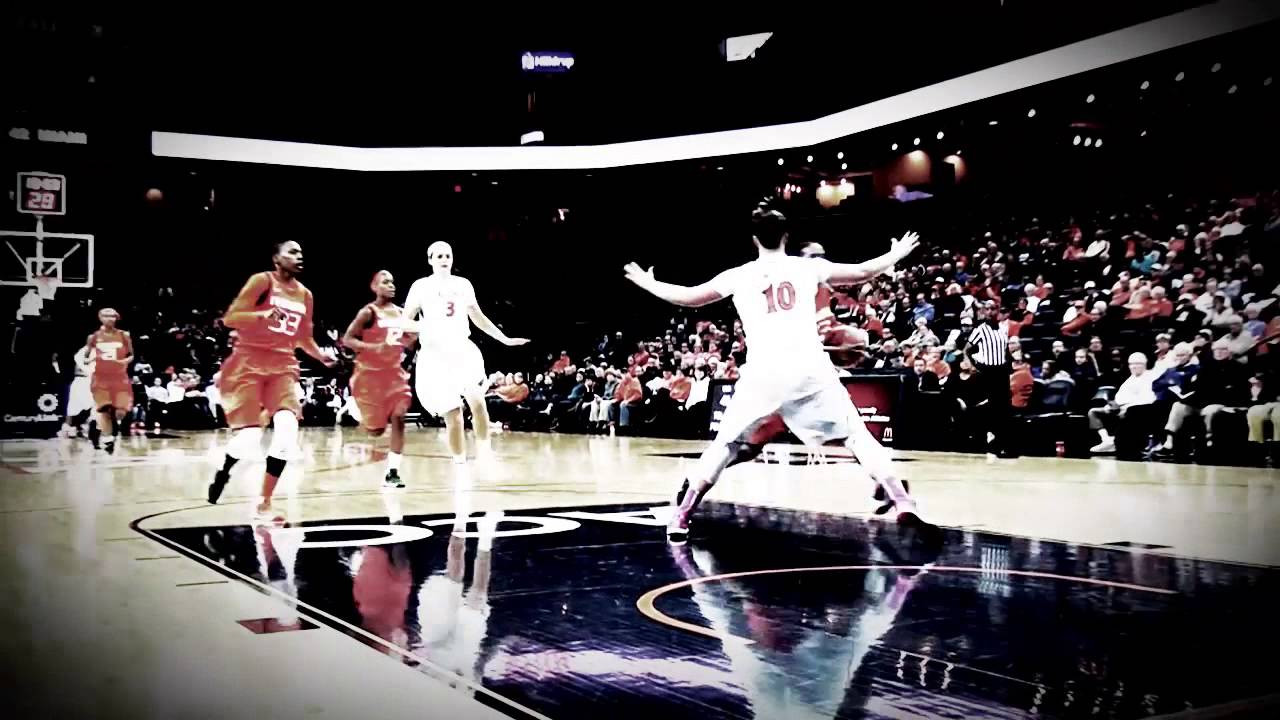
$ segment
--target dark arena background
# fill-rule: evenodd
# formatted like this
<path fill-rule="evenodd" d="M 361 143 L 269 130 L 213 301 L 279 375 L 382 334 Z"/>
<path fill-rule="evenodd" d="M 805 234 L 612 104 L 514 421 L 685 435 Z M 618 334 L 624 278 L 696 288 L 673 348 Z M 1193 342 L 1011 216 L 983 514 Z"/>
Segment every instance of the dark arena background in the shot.
<path fill-rule="evenodd" d="M 263 17 L 149 11 L 6 8 L 2 33 L 0 303 L 5 307 L 0 439 L 0 573 L 9 601 L 0 615 L 6 706 L 18 718 L 613 717 L 785 718 L 1276 717 L 1280 691 L 1272 650 L 1280 640 L 1280 249 L 1280 5 L 1269 2 L 1084 3 L 978 0 L 816 10 L 805 22 L 748 19 L 744 8 L 701 28 L 673 17 L 603 23 L 448 21 L 427 11 Z M 813 300 L 772 275 L 725 301 L 726 269 L 829 266 L 770 255 L 765 210 L 778 211 L 787 254 L 863 264 L 859 282 L 819 282 Z M 395 304 L 421 306 L 421 326 L 381 315 L 355 323 L 383 269 L 394 275 Z M 454 292 L 429 245 L 449 243 L 453 274 L 471 281 L 476 303 Z M 728 467 L 699 505 L 697 489 L 723 451 Z M 820 358 L 822 388 L 796 389 L 812 357 Z M 737 438 L 720 432 L 757 408 L 759 417 Z M 310 325 L 274 355 L 259 344 Z M 387 386 L 364 392 L 378 352 Z"/>

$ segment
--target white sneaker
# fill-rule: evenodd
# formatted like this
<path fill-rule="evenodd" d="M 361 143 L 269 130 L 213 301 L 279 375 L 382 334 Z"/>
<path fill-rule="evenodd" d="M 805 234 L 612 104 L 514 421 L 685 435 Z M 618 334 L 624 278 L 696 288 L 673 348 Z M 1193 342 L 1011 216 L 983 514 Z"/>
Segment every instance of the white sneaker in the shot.
<path fill-rule="evenodd" d="M 1105 440 L 1090 448 L 1090 453 L 1096 454 L 1113 453 L 1115 452 L 1115 445 L 1114 440 Z"/>

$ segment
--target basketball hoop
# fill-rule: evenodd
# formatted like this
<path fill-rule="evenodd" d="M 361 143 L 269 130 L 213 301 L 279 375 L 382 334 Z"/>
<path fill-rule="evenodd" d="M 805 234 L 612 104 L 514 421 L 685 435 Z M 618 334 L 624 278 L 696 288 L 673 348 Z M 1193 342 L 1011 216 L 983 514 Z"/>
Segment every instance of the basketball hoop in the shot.
<path fill-rule="evenodd" d="M 56 291 L 59 284 L 58 279 L 52 276 L 38 276 L 32 279 L 39 296 L 43 300 L 52 300 L 55 296 Z"/>

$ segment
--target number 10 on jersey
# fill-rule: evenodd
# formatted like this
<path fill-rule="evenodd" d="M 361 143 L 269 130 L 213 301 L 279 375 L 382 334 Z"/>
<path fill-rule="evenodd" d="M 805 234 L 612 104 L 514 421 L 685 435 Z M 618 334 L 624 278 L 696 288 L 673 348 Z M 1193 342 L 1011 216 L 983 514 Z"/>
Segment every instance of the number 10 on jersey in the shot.
<path fill-rule="evenodd" d="M 793 308 L 795 303 L 795 290 L 793 285 L 789 282 L 784 281 L 776 286 L 771 285 L 762 292 L 765 297 L 768 309 L 768 313 L 772 313 L 776 312 L 780 309 L 785 311 Z"/>

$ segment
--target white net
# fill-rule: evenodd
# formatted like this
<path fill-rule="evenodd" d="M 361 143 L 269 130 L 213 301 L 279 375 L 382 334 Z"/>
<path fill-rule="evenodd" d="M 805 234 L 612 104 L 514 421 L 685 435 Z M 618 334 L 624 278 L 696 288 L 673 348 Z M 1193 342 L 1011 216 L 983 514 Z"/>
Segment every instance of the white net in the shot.
<path fill-rule="evenodd" d="M 33 279 L 39 296 L 43 300 L 52 300 L 55 296 L 57 288 L 59 283 L 57 277 L 45 276 L 40 276 Z"/>

